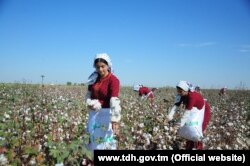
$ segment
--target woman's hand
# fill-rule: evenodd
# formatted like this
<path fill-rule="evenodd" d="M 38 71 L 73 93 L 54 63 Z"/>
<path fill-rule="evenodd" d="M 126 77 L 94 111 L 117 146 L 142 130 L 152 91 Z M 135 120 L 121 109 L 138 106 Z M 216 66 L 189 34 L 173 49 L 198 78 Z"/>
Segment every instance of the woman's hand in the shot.
<path fill-rule="evenodd" d="M 88 108 L 92 110 L 99 111 L 102 107 L 100 102 L 98 101 L 100 100 L 94 99 L 95 100 L 87 99 L 87 104 Z"/>

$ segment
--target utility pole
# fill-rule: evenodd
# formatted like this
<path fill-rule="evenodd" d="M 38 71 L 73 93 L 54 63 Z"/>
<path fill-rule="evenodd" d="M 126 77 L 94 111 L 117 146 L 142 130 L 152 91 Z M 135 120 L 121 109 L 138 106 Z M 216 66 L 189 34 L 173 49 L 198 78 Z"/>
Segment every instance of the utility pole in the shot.
<path fill-rule="evenodd" d="M 41 74 L 42 82 L 42 103 L 44 103 L 44 83 L 43 85 L 44 77 L 46 76 L 42 75 Z"/>
<path fill-rule="evenodd" d="M 43 85 L 43 81 L 45 76 L 43 75 L 41 75 L 42 79 L 42 87 Z"/>

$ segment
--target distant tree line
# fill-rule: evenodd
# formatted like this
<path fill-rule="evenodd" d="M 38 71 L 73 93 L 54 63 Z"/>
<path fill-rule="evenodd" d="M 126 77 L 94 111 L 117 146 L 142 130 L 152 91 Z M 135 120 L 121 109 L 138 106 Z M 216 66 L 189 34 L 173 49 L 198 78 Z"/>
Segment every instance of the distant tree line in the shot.
<path fill-rule="evenodd" d="M 65 84 L 68 86 L 73 86 L 71 85 L 78 86 L 85 86 L 85 84 L 83 83 L 73 83 L 69 81 Z"/>

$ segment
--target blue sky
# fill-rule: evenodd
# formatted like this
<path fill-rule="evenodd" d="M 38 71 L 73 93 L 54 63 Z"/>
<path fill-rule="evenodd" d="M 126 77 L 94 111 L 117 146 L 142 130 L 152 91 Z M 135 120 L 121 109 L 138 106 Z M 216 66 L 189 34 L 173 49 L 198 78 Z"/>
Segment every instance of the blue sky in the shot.
<path fill-rule="evenodd" d="M 175 86 L 179 80 L 187 80 L 204 88 L 219 88 L 223 86 L 234 88 L 241 84 L 250 89 L 250 2 L 246 0 L 21 0 L 0 0 L 0 82 L 20 82 L 25 81 L 35 83 L 41 83 L 41 74 L 45 75 L 44 83 L 65 83 L 69 81 L 78 83 L 86 81 L 89 74 L 94 70 L 92 65 L 95 54 L 105 52 L 109 54 L 113 63 L 115 74 L 120 80 L 122 85 L 131 85 L 139 83 L 149 86 Z"/>

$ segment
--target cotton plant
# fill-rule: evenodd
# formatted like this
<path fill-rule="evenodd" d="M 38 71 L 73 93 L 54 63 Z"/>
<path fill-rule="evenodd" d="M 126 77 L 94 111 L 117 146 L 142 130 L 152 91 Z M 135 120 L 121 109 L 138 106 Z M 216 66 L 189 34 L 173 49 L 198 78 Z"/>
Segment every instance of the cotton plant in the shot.
<path fill-rule="evenodd" d="M 88 143 L 90 135 L 86 132 L 86 124 L 88 120 L 88 112 L 83 101 L 83 97 L 88 87 L 74 87 L 70 88 L 62 86 L 32 86 L 16 84 L 17 85 L 4 85 L 0 84 L 0 99 L 0 104 L 5 110 L 0 112 L 0 134 L 0 147 L 8 147 L 8 154 L 3 154 L 10 165 L 21 165 L 25 163 L 20 156 L 26 157 L 27 163 L 34 163 L 36 158 L 36 165 L 54 165 L 58 164 L 69 165 L 78 165 L 82 160 L 84 155 L 91 159 L 87 149 L 83 145 Z M 134 93 L 131 89 L 122 87 L 120 95 L 122 111 L 122 119 L 120 125 L 120 134 L 118 142 L 119 149 L 125 149 L 129 150 L 142 149 L 146 150 L 151 149 L 167 150 L 180 149 L 184 148 L 186 141 L 178 137 L 177 130 L 172 123 L 166 123 L 165 120 L 168 108 L 173 105 L 176 89 L 163 89 L 157 91 L 155 103 L 158 107 L 152 110 L 147 103 L 138 101 L 138 94 Z M 250 115 L 249 92 L 245 91 L 240 93 L 232 91 L 229 97 L 228 102 L 220 101 L 216 91 L 208 90 L 203 93 L 210 103 L 212 114 L 212 118 L 207 129 L 204 141 L 204 149 L 225 149 L 236 150 L 249 149 L 249 125 L 246 124 L 247 117 Z M 20 154 L 14 155 L 14 150 Z M 102 137 L 99 141 L 104 141 Z M 17 150 L 22 148 L 22 152 Z M 36 148 L 36 152 L 31 150 Z M 101 127 L 105 130 L 105 126 Z"/>

